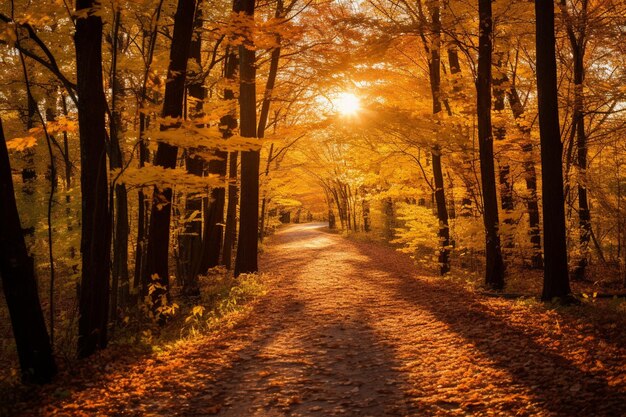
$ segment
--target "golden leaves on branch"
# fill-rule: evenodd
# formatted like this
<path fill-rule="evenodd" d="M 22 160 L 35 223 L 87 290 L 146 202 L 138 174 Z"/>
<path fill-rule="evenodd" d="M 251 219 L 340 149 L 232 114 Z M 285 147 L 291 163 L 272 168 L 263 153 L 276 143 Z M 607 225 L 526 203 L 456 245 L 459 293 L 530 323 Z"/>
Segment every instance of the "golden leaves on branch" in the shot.
<path fill-rule="evenodd" d="M 119 169 L 113 170 L 111 174 L 112 179 L 116 179 L 116 183 L 123 183 L 129 186 L 141 187 L 146 186 L 156 186 L 159 188 L 171 188 L 176 187 L 177 190 L 191 193 L 196 192 L 206 192 L 209 188 L 220 187 L 224 187 L 226 183 L 224 179 L 216 175 L 210 175 L 201 177 L 187 173 L 185 169 L 181 168 L 176 168 L 170 169 L 158 166 L 147 165 L 141 168 L 131 167 L 127 168 L 123 172 Z"/>
<path fill-rule="evenodd" d="M 27 137 L 14 138 L 6 142 L 7 149 L 12 150 L 19 151 L 23 151 L 36 145 L 36 138 L 32 136 L 25 136 Z"/>

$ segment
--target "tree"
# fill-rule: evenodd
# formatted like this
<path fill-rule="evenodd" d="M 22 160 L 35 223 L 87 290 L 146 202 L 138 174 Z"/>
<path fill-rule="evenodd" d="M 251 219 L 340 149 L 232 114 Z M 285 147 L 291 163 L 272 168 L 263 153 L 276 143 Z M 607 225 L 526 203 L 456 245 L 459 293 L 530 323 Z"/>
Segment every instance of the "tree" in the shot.
<path fill-rule="evenodd" d="M 97 3 L 93 0 L 78 0 L 75 11 L 88 14 L 77 20 L 74 38 L 76 53 L 78 112 L 81 155 L 82 226 L 81 233 L 82 275 L 80 290 L 78 353 L 81 357 L 89 356 L 96 350 L 106 347 L 109 303 L 110 247 L 111 238 L 108 199 L 108 181 L 106 159 L 105 97 L 103 87 L 102 62 L 102 20 L 94 8 Z"/>
<path fill-rule="evenodd" d="M 558 108 L 557 73 L 555 50 L 554 15 L 554 4 L 552 0 L 539 0 L 535 2 L 536 22 L 537 90 L 538 98 L 542 175 L 542 193 L 545 261 L 542 300 L 550 300 L 556 297 L 566 298 L 570 293 L 568 272 L 563 188 L 562 147 L 560 135 Z"/>
<path fill-rule="evenodd" d="M 222 249 L 224 232 L 223 231 L 224 215 L 225 195 L 226 191 L 224 187 L 214 187 L 211 191 L 211 199 L 205 224 L 203 264 L 203 270 L 217 266 L 220 262 L 220 254 Z M 216 159 L 209 162 L 209 173 L 224 177 L 227 172 L 227 166 L 228 152 L 217 150 L 215 154 Z M 234 52 L 228 51 L 225 58 L 224 69 L 224 78 L 230 81 L 234 80 L 238 63 L 237 56 Z M 233 135 L 233 131 L 237 126 L 237 121 L 236 116 L 230 113 L 221 117 L 220 124 L 223 138 L 227 139 Z M 234 100 L 235 94 L 231 88 L 224 89 L 224 100 Z"/>
<path fill-rule="evenodd" d="M 257 260 L 258 254 L 259 182 L 259 170 L 260 156 L 258 150 L 241 151 L 241 180 L 240 213 L 240 224 L 235 265 L 235 276 L 245 273 L 252 273 L 258 270 Z M 253 138 L 257 136 L 256 113 L 256 82 L 255 53 L 252 40 L 249 36 L 239 47 L 240 81 L 240 93 L 239 97 L 240 111 L 240 133 L 242 137 Z M 236 14 L 240 12 L 248 18 L 251 23 L 254 19 L 255 0 L 235 0 L 233 9 Z"/>
<path fill-rule="evenodd" d="M 0 272 L 5 297 L 8 307 L 19 359 L 23 383 L 43 383 L 50 382 L 57 370 L 39 299 L 34 269 L 34 261 L 27 251 L 15 198 L 11 169 L 2 123 L 0 118 L 0 230 Z"/>
<path fill-rule="evenodd" d="M 486 264 L 485 279 L 486 285 L 496 289 L 501 289 L 504 285 L 504 266 L 501 252 L 499 232 L 498 206 L 494 168 L 493 142 L 491 117 L 492 39 L 492 17 L 491 0 L 479 0 L 479 44 L 478 69 L 476 82 L 477 94 L 477 111 L 481 177 L 483 196 L 484 214 L 483 218 L 484 222 L 486 239 Z"/>
<path fill-rule="evenodd" d="M 196 0 L 179 0 L 174 20 L 174 28 L 171 46 L 168 73 L 169 80 L 166 85 L 161 117 L 175 119 L 172 125 L 162 124 L 161 130 L 173 129 L 180 126 L 180 119 L 183 114 L 183 103 L 188 59 L 193 30 L 194 15 L 196 7 Z M 169 295 L 169 272 L 168 265 L 172 192 L 171 188 L 160 188 L 155 186 L 148 232 L 147 263 L 145 272 L 147 280 L 152 280 L 153 284 L 159 287 L 152 295 L 153 310 L 156 314 L 163 305 L 163 296 Z M 175 168 L 178 148 L 165 142 L 160 142 L 156 153 L 154 164 L 166 168 Z"/>
<path fill-rule="evenodd" d="M 196 296 L 200 294 L 198 279 L 204 257 L 203 250 L 202 225 L 200 213 L 202 212 L 202 194 L 191 193 L 186 196 L 185 205 L 185 213 L 184 234 L 179 237 L 179 244 L 178 277 L 181 282 L 184 294 L 190 296 Z M 202 32 L 203 24 L 202 1 L 199 0 L 194 21 L 194 31 L 189 50 L 189 59 L 193 60 L 197 70 L 193 73 L 188 74 L 190 79 L 187 89 L 187 94 L 194 100 L 188 104 L 188 116 L 192 119 L 201 119 L 204 114 L 203 108 L 206 96 L 206 91 L 204 87 L 204 78 L 201 73 L 202 65 Z M 203 158 L 196 154 L 198 150 L 193 148 L 186 151 L 185 160 L 186 169 L 189 174 L 202 177 L 205 172 L 206 164 Z"/>
<path fill-rule="evenodd" d="M 587 190 L 587 182 L 586 178 L 588 145 L 587 134 L 585 127 L 584 102 L 583 84 L 585 79 L 585 54 L 587 46 L 587 18 L 588 0 L 581 0 L 579 15 L 575 17 L 579 25 L 577 32 L 573 22 L 574 17 L 568 13 L 566 0 L 561 0 L 560 3 L 566 23 L 566 30 L 572 53 L 573 67 L 574 98 L 571 133 L 573 139 L 575 134 L 577 154 L 575 164 L 578 170 L 577 190 L 578 194 L 578 211 L 580 256 L 573 273 L 574 278 L 580 280 L 584 279 L 588 259 L 589 245 L 592 231 L 590 211 Z"/>

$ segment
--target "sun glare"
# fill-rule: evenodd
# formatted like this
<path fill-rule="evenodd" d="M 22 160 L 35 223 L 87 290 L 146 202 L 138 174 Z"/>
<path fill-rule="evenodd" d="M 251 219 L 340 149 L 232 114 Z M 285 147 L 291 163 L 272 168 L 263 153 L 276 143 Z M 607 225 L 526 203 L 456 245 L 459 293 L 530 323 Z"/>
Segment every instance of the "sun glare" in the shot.
<path fill-rule="evenodd" d="M 358 97 L 351 93 L 341 93 L 335 101 L 334 99 L 334 104 L 337 109 L 341 114 L 349 116 L 355 115 L 360 109 L 360 101 Z"/>

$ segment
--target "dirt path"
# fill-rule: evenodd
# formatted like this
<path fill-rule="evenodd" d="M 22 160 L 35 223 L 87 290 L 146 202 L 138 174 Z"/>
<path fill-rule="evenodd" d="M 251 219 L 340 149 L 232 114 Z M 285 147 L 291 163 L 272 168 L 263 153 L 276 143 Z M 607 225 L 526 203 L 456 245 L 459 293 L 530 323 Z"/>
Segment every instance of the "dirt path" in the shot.
<path fill-rule="evenodd" d="M 93 415 L 270 416 L 503 415 L 626 416 L 625 348 L 617 344 L 619 330 L 604 332 L 549 312 L 506 301 L 482 298 L 438 277 L 417 276 L 410 258 L 376 244 L 356 243 L 322 231 L 321 225 L 299 225 L 285 229 L 272 238 L 268 251 L 262 256 L 262 270 L 276 273 L 270 294 L 257 303 L 247 318 L 230 330 L 159 359 L 133 365 L 117 373 L 109 372 L 92 387 L 83 387 L 60 404 L 52 405 L 41 414 Z"/>

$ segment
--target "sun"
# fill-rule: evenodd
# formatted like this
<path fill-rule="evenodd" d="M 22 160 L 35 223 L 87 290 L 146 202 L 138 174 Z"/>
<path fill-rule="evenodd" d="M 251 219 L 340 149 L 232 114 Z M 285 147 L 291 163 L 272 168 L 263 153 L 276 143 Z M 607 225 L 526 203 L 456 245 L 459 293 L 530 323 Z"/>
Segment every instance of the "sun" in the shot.
<path fill-rule="evenodd" d="M 337 110 L 342 114 L 348 116 L 352 116 L 356 114 L 360 109 L 360 101 L 358 97 L 351 93 L 344 92 L 338 95 L 337 99 L 334 100 L 333 103 Z"/>

